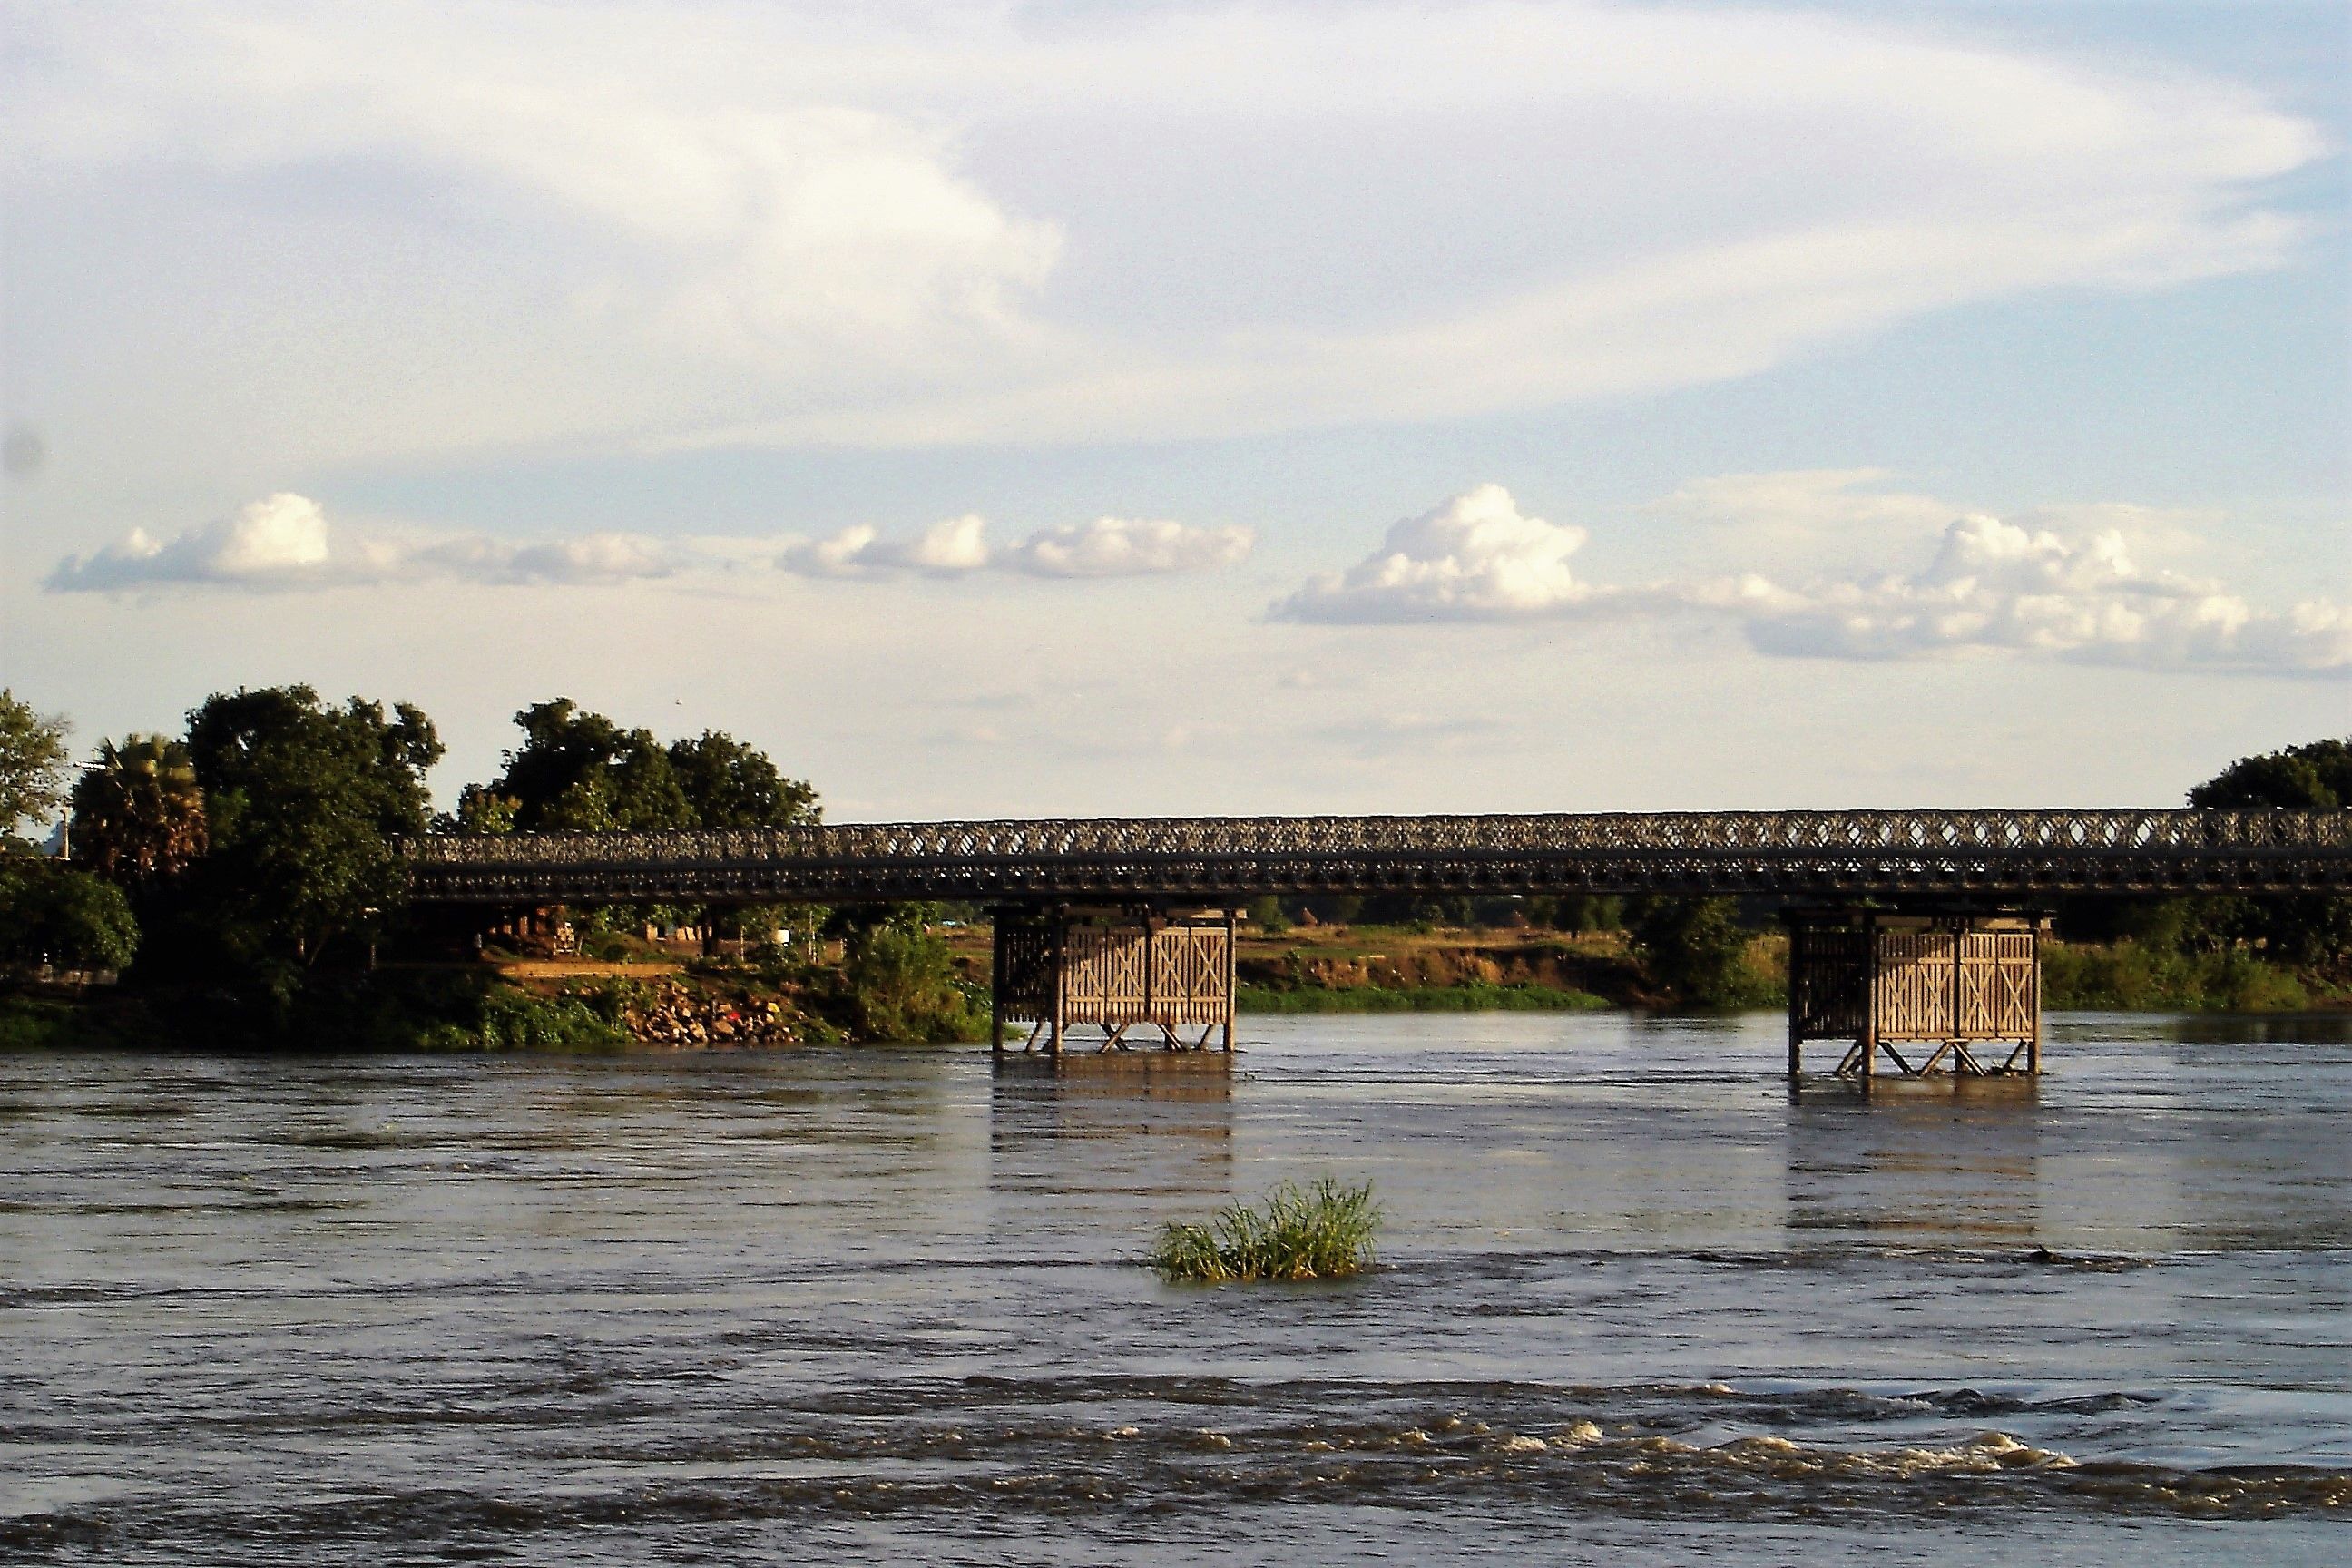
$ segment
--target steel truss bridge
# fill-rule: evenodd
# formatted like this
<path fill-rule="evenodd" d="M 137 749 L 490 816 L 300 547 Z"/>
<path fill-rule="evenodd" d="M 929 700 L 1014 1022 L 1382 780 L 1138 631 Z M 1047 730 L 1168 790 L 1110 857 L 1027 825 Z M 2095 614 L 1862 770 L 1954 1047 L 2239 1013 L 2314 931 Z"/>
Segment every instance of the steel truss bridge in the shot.
<path fill-rule="evenodd" d="M 753 831 L 681 831 L 427 837 L 409 846 L 413 896 L 420 902 L 515 905 L 947 900 L 1004 903 L 1231 904 L 1270 892 L 1751 894 L 1833 900 L 1887 900 L 2018 905 L 2064 893 L 2352 893 L 2352 811 L 2180 810 L 1922 810 L 1033 820 L 829 826 Z"/>

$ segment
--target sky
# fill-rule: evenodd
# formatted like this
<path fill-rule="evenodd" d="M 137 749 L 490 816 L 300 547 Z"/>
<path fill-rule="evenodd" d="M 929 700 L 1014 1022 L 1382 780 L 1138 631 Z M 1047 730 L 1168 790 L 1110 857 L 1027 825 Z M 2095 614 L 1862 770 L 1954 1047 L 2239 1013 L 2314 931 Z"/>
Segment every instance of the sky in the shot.
<path fill-rule="evenodd" d="M 450 744 L 436 792 L 494 774 L 518 708 L 560 695 L 667 736 L 725 729 L 817 785 L 835 820 L 1104 815 L 2170 804 L 2234 757 L 2352 730 L 2352 9 L 2326 1 L 1172 4 L 145 4 L 0 0 L 1 681 L 97 741 L 164 729 L 211 691 L 287 682 L 424 706 Z"/>

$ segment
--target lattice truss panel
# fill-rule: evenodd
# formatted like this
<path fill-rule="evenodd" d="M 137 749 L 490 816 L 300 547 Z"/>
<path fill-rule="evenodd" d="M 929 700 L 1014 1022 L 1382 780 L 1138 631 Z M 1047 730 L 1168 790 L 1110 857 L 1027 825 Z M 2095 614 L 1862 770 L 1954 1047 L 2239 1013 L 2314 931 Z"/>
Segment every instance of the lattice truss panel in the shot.
<path fill-rule="evenodd" d="M 1157 1030 L 1165 1044 L 1206 1045 L 1210 1030 L 1231 1026 L 1233 1018 L 1233 936 L 1227 924 L 1181 921 L 1027 919 L 1006 914 L 998 920 L 996 1005 L 998 1026 L 1022 1021 L 1034 1026 L 1030 1042 L 1059 1049 L 1066 1031 L 1084 1026 L 1100 1030 L 1107 1046 L 1124 1045 L 1128 1032 L 1139 1026 Z M 1182 1035 L 1187 1028 L 1201 1031 L 1198 1039 Z"/>
<path fill-rule="evenodd" d="M 2006 1042 L 2015 1047 L 1990 1071 L 2006 1070 L 2022 1060 L 2037 1071 L 2041 1026 L 2037 935 L 2032 924 L 2017 921 L 1927 920 L 1863 914 L 1823 921 L 1799 918 L 1792 923 L 1790 958 L 1791 1071 L 1804 1039 L 1833 1038 L 1853 1042 L 1837 1069 L 1843 1076 L 1867 1076 L 1882 1054 L 1906 1075 L 1937 1069 L 1979 1074 L 1989 1070 L 1970 1047 L 1987 1042 Z M 1919 1042 L 1934 1047 L 1919 1065 L 1895 1047 Z"/>
<path fill-rule="evenodd" d="M 409 846 L 414 895 L 426 901 L 532 902 L 1196 898 L 1205 902 L 1267 892 L 1411 890 L 1435 893 L 1540 891 L 2025 896 L 2067 892 L 2352 892 L 2352 811 L 2047 811 L 2043 810 L 1110 819 L 845 826 L 758 831 L 434 837 Z"/>

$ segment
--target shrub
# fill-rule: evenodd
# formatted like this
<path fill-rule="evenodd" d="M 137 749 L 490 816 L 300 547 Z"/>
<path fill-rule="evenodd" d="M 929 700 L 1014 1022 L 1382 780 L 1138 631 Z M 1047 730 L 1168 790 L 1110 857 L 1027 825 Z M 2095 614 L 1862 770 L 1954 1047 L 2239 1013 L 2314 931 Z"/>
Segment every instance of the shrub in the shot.
<path fill-rule="evenodd" d="M 1527 983 L 1497 984 L 1475 982 L 1461 984 L 1402 987 L 1301 985 L 1286 988 L 1245 984 L 1236 987 L 1236 1010 L 1247 1013 L 1465 1012 L 1495 1010 L 1523 1011 L 1584 1011 L 1608 1008 L 1609 1001 L 1590 992 Z"/>
<path fill-rule="evenodd" d="M 2044 1005 L 2055 1009 L 2142 1011 L 2157 1010 L 2291 1011 L 2310 1005 L 2309 991 L 2294 973 L 2240 949 L 2189 953 L 2161 950 L 2128 941 L 2099 945 L 2046 942 L 2042 949 Z"/>
<path fill-rule="evenodd" d="M 841 979 L 856 1037 L 870 1041 L 944 1043 L 984 1038 L 988 1026 L 984 1010 L 956 975 L 945 943 L 937 937 L 885 925 L 852 939 Z"/>
<path fill-rule="evenodd" d="M 128 964 L 139 946 L 139 930 L 124 893 L 110 881 L 43 859 L 18 856 L 0 864 L 0 963 L 32 968 L 47 963 L 65 970 L 121 969 Z"/>
<path fill-rule="evenodd" d="M 407 1026 L 415 1044 L 428 1049 L 480 1050 L 605 1050 L 630 1045 L 630 1036 L 608 1016 L 613 1007 L 602 998 L 570 995 L 542 996 L 500 984 L 459 1000 L 441 1002 L 442 1018 L 434 1022 L 415 1021 Z"/>
<path fill-rule="evenodd" d="M 1780 999 L 1784 989 L 1754 961 L 1755 939 L 1737 922 L 1737 901 L 1727 898 L 1692 899 L 1660 897 L 1643 900 L 1630 929 L 1632 949 L 1652 983 L 1679 1003 L 1702 1007 L 1762 1006 Z"/>
<path fill-rule="evenodd" d="M 1338 1279 L 1362 1273 L 1373 1266 L 1373 1237 L 1381 1216 L 1369 1184 L 1345 1189 L 1327 1176 L 1307 1190 L 1286 1182 L 1269 1194 L 1259 1209 L 1239 1202 L 1228 1205 L 1208 1225 L 1171 1223 L 1164 1226 L 1148 1261 L 1171 1281 L 1208 1282 Z"/>

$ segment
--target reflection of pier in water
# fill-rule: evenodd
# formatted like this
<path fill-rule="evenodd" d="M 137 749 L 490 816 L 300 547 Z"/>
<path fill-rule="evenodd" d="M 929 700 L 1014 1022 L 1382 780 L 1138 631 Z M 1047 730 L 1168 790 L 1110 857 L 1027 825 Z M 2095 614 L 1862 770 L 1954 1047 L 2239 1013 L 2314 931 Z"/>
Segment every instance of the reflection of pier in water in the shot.
<path fill-rule="evenodd" d="M 2040 1084 L 2033 1077 L 1984 1078 L 1953 1077 L 1937 1079 L 1882 1079 L 1867 1092 L 1853 1089 L 1792 1094 L 1788 1130 L 1787 1224 L 1794 1240 L 1803 1233 L 1869 1233 L 1887 1241 L 2012 1247 L 2036 1239 L 2041 1230 Z"/>
<path fill-rule="evenodd" d="M 1234 1058 L 1222 1052 L 1008 1055 L 994 1059 L 991 1101 L 991 1185 L 1014 1191 L 1161 1193 L 1194 1191 L 1223 1195 L 1230 1189 L 1234 1163 Z"/>

